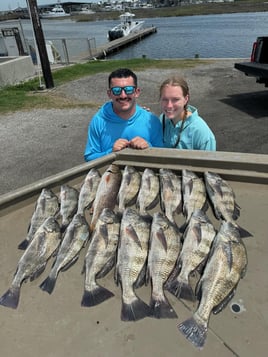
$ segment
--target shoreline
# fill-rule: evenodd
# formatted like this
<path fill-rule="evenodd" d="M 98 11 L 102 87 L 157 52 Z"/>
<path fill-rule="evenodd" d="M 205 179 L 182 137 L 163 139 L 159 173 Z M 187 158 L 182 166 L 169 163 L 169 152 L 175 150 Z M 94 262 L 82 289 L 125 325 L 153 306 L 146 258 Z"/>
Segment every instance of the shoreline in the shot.
<path fill-rule="evenodd" d="M 186 4 L 182 4 L 181 6 L 149 8 L 131 9 L 131 10 L 136 16 L 136 18 L 172 17 L 205 15 L 252 12 L 264 12 L 268 11 L 268 2 L 250 1 L 237 1 L 232 3 L 227 2 L 221 3 Z M 122 11 L 115 10 L 113 11 L 97 11 L 93 14 L 71 15 L 71 19 L 78 22 L 82 22 L 108 20 L 117 20 Z M 0 15 L 0 22 L 5 21 L 26 18 L 16 14 L 13 13 L 9 14 Z M 55 18 L 58 20 L 65 19 L 63 18 Z"/>

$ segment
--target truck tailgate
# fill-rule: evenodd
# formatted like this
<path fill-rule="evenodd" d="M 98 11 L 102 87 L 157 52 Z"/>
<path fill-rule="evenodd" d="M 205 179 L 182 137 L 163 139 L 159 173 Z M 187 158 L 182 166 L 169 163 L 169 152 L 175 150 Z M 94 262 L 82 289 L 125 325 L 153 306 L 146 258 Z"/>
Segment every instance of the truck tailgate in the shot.
<path fill-rule="evenodd" d="M 247 75 L 250 76 L 254 76 L 268 78 L 268 64 L 252 62 L 242 62 L 240 63 L 235 63 L 234 66 L 237 69 L 243 72 Z"/>

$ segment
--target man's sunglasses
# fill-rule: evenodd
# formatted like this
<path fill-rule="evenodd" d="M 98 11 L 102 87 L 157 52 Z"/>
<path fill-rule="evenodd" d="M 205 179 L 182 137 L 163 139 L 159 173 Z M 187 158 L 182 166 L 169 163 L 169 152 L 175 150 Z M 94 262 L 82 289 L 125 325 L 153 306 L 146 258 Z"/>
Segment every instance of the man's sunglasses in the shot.
<path fill-rule="evenodd" d="M 119 87 L 114 87 L 110 88 L 111 91 L 114 96 L 118 96 L 121 95 L 122 91 L 123 89 L 126 95 L 130 95 L 134 93 L 136 89 L 136 87 L 134 86 L 129 86 L 121 87 L 117 86 Z"/>

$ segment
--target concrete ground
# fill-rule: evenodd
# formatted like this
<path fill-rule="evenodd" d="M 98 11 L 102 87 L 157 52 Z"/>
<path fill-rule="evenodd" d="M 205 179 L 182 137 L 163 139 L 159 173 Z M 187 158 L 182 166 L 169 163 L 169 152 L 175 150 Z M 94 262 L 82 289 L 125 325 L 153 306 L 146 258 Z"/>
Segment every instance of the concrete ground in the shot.
<path fill-rule="evenodd" d="M 74 109 L 44 109 L 0 115 L 0 138 L 1 144 L 0 163 L 0 195 L 29 184 L 35 181 L 49 176 L 83 163 L 83 153 L 86 140 L 88 123 L 96 110 L 85 108 Z M 268 154 L 268 90 L 263 85 L 255 83 L 255 79 L 247 77 L 234 68 L 234 62 L 243 60 L 223 59 L 215 61 L 209 65 L 201 65 L 191 69 L 180 70 L 178 74 L 183 75 L 189 83 L 191 96 L 190 103 L 198 108 L 200 115 L 204 118 L 215 133 L 218 151 L 241 152 Z M 71 82 L 54 89 L 55 94 L 61 94 L 68 98 L 94 103 L 100 105 L 107 100 L 106 91 L 108 74 L 99 74 Z M 142 93 L 139 99 L 139 104 L 149 106 L 155 113 L 159 114 L 158 91 L 159 86 L 163 79 L 176 71 L 168 69 L 164 70 L 149 70 L 145 72 L 137 72 Z"/>

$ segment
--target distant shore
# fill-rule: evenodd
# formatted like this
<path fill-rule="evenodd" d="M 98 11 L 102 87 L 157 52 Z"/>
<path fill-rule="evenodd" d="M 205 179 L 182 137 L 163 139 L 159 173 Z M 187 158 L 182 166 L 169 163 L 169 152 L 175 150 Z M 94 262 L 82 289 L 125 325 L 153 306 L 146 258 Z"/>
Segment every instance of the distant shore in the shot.
<path fill-rule="evenodd" d="M 257 0 L 251 0 L 247 1 L 241 1 L 218 3 L 190 4 L 182 4 L 181 6 L 152 8 L 130 9 L 136 16 L 136 18 L 170 17 L 183 16 L 205 15 L 214 14 L 234 13 L 249 12 L 263 12 L 268 11 L 268 2 L 264 2 Z M 70 17 L 76 21 L 89 21 L 112 20 L 117 20 L 121 12 L 119 11 L 98 11 L 93 14 L 73 15 Z M 0 21 L 10 20 L 20 18 L 15 13 L 2 15 L 0 17 Z"/>

